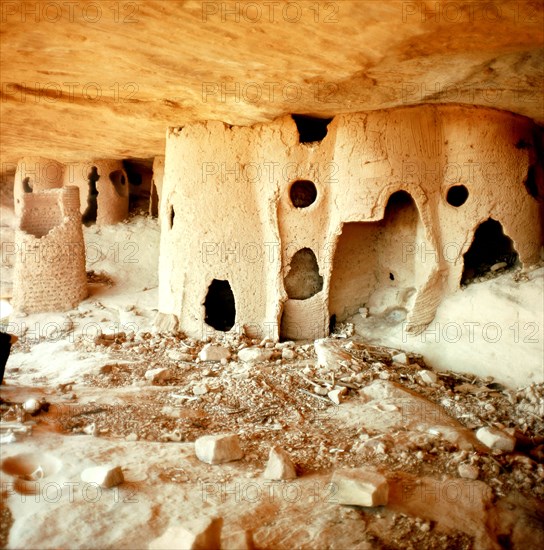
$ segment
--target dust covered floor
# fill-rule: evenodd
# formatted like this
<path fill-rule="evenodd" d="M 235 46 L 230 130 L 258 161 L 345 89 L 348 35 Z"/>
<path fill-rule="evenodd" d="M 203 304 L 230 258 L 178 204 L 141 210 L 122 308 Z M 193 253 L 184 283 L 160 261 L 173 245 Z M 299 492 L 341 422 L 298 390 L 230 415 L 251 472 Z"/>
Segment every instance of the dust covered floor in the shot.
<path fill-rule="evenodd" d="M 85 228 L 90 297 L 69 313 L 14 316 L 9 320 L 20 337 L 8 361 L 5 386 L 1 387 L 2 464 L 12 457 L 21 467 L 1 470 L 0 545 L 10 548 L 146 548 L 170 526 L 204 516 L 223 517 L 222 547 L 239 550 L 240 534 L 250 530 L 255 549 L 371 549 L 544 548 L 544 385 L 539 381 L 514 390 L 493 379 L 460 372 L 432 371 L 416 351 L 400 353 L 399 343 L 386 347 L 354 333 L 349 325 L 339 326 L 337 334 L 317 345 L 321 354 L 318 359 L 314 342 L 255 342 L 238 333 L 218 333 L 212 340 L 231 355 L 223 362 L 202 361 L 198 356 L 205 344 L 179 335 L 157 334 L 153 328 L 157 299 L 157 256 L 159 233 L 157 221 L 143 215 L 115 227 Z M 388 478 L 389 502 L 386 507 L 368 508 L 339 505 L 331 475 L 343 468 L 377 468 Z M 212 466 L 197 460 L 193 443 L 199 436 L 226 432 L 239 433 L 244 459 Z M 527 282 L 504 283 L 506 275 L 473 286 L 459 295 L 475 304 L 484 291 L 498 297 L 502 288 L 530 303 L 537 292 L 542 269 Z M 296 463 L 298 478 L 276 483 L 262 478 L 271 445 L 280 444 Z M 83 483 L 81 473 L 86 467 L 106 463 L 121 465 L 126 482 L 109 490 Z M 490 451 L 474 435 L 481 426 L 497 427 L 517 440 L 514 452 Z M 19 488 L 39 465 L 44 471 L 31 495 Z M 263 359 L 248 364 L 238 357 L 243 347 L 257 347 Z M 35 397 L 41 408 L 33 417 L 22 409 L 22 402 Z M 460 343 L 450 350 L 460 358 L 474 350 Z M 12 265 L 2 264 L 3 281 L 9 284 Z M 433 348 L 435 355 L 449 351 L 441 342 Z M 501 355 L 501 363 L 510 364 L 510 355 Z"/>

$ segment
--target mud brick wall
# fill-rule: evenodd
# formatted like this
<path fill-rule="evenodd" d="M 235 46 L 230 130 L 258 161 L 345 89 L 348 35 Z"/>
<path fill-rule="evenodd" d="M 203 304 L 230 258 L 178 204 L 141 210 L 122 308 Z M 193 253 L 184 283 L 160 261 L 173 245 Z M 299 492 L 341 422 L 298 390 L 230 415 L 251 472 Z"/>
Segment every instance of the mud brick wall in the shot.
<path fill-rule="evenodd" d="M 28 312 L 65 311 L 74 307 L 88 295 L 87 288 L 85 264 L 85 250 L 79 208 L 79 193 L 76 187 L 65 188 L 34 192 L 23 195 L 20 226 L 16 232 L 15 242 L 16 252 L 13 304 L 16 310 Z"/>
<path fill-rule="evenodd" d="M 198 123 L 168 130 L 160 209 L 159 312 L 177 316 L 180 329 L 193 337 L 205 338 L 210 330 L 243 327 L 253 334 L 275 338 L 316 338 L 328 334 L 332 316 L 341 321 L 364 305 L 373 313 L 406 311 L 407 332 L 419 333 L 431 322 L 443 297 L 459 288 L 467 252 L 480 225 L 490 219 L 498 222 L 525 266 L 539 260 L 542 241 L 542 167 L 537 158 L 541 132 L 530 119 L 486 108 L 436 105 L 339 115 L 328 124 L 324 138 L 306 142 L 292 116 L 249 127 L 232 127 L 219 122 Z"/>

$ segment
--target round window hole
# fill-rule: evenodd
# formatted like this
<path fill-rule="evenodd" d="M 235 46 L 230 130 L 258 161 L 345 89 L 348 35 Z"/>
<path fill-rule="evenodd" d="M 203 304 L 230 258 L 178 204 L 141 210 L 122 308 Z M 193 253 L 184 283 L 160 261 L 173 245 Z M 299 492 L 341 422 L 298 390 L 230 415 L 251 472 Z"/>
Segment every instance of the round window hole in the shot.
<path fill-rule="evenodd" d="M 463 185 L 454 185 L 448 189 L 446 199 L 449 204 L 455 207 L 459 207 L 465 203 L 468 198 L 469 194 L 468 189 Z"/>
<path fill-rule="evenodd" d="M 314 203 L 317 197 L 317 190 L 315 184 L 308 180 L 297 180 L 291 185 L 290 192 L 290 198 L 293 205 L 297 208 L 305 208 Z"/>

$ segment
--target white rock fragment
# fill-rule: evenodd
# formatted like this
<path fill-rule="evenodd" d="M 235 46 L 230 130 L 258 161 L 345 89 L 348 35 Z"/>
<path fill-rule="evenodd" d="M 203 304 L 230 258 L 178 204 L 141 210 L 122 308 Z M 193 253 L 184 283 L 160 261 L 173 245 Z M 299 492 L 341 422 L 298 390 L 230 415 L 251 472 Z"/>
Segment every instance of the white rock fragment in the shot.
<path fill-rule="evenodd" d="M 174 361 L 184 361 L 189 362 L 193 360 L 194 359 L 192 355 L 188 353 L 182 352 L 178 350 L 170 350 L 167 352 L 167 356 Z"/>
<path fill-rule="evenodd" d="M 195 442 L 195 451 L 196 455 L 200 460 L 209 464 L 218 464 L 241 459 L 245 455 L 240 447 L 237 434 L 219 434 L 205 436 L 198 438 Z"/>
<path fill-rule="evenodd" d="M 392 356 L 393 363 L 394 362 L 407 365 L 409 362 L 407 355 L 404 353 L 399 353 Z"/>
<path fill-rule="evenodd" d="M 287 360 L 292 360 L 296 357 L 296 353 L 293 349 L 287 348 L 286 347 L 282 349 L 282 359 Z"/>
<path fill-rule="evenodd" d="M 9 430 L 4 433 L 0 434 L 0 444 L 7 444 L 12 443 L 17 441 L 17 439 L 13 431 Z"/>
<path fill-rule="evenodd" d="M 222 518 L 201 518 L 180 525 L 169 527 L 162 536 L 152 541 L 149 545 L 149 550 L 219 550 L 221 539 Z"/>
<path fill-rule="evenodd" d="M 364 307 L 358 309 L 359 313 L 360 314 L 362 318 L 367 318 L 368 316 L 369 311 L 368 308 Z"/>
<path fill-rule="evenodd" d="M 499 450 L 509 452 L 513 451 L 515 446 L 516 441 L 515 437 L 512 436 L 497 428 L 491 427 L 483 427 L 478 429 L 476 433 L 477 439 L 492 450 Z"/>
<path fill-rule="evenodd" d="M 351 361 L 352 357 L 349 353 L 345 352 L 337 342 L 330 339 L 325 338 L 323 339 L 319 339 L 314 342 L 314 347 L 317 358 L 317 367 L 321 366 L 328 370 L 338 370 L 341 366 L 341 361 Z"/>
<path fill-rule="evenodd" d="M 157 331 L 161 333 L 177 333 L 179 325 L 179 321 L 177 316 L 173 314 L 166 314 L 158 312 L 154 320 L 154 326 Z"/>
<path fill-rule="evenodd" d="M 193 385 L 192 391 L 195 396 L 199 396 L 207 394 L 209 390 L 206 384 L 198 384 L 194 386 Z"/>
<path fill-rule="evenodd" d="M 149 381 L 153 384 L 168 380 L 173 376 L 169 368 L 158 368 L 147 370 L 144 375 L 145 379 Z"/>
<path fill-rule="evenodd" d="M 490 271 L 494 272 L 500 269 L 507 267 L 507 263 L 505 262 L 498 262 L 491 266 Z"/>
<path fill-rule="evenodd" d="M 475 466 L 470 464 L 463 463 L 458 466 L 458 472 L 460 477 L 473 480 L 477 479 L 479 475 L 479 468 Z"/>
<path fill-rule="evenodd" d="M 330 391 L 327 394 L 330 400 L 334 402 L 335 404 L 340 405 L 342 401 L 342 397 L 346 395 L 347 393 L 347 388 L 343 387 L 339 388 L 337 388 Z"/>
<path fill-rule="evenodd" d="M 273 354 L 272 350 L 268 349 L 264 349 L 256 347 L 249 347 L 243 349 L 238 352 L 238 356 L 241 361 L 251 363 L 259 362 L 263 362 L 269 360 Z"/>
<path fill-rule="evenodd" d="M 84 470 L 81 474 L 81 479 L 87 483 L 95 483 L 104 488 L 110 488 L 118 485 L 124 482 L 124 477 L 120 466 L 104 465 L 102 466 L 91 467 Z"/>
<path fill-rule="evenodd" d="M 41 406 L 40 402 L 36 399 L 32 398 L 30 398 L 23 403 L 23 409 L 30 414 L 34 414 L 38 412 L 40 410 Z"/>
<path fill-rule="evenodd" d="M 223 359 L 228 360 L 230 357 L 230 351 L 226 348 L 220 345 L 208 343 L 202 349 L 198 354 L 198 358 L 202 361 L 208 361 L 221 362 Z"/>
<path fill-rule="evenodd" d="M 339 503 L 345 505 L 354 505 L 370 507 L 386 505 L 388 502 L 389 490 L 387 479 L 377 471 L 358 469 L 353 469 L 349 470 L 342 470 L 335 472 L 330 483 L 337 489 L 335 496 Z"/>
<path fill-rule="evenodd" d="M 437 383 L 438 379 L 438 376 L 433 371 L 427 370 L 422 370 L 417 373 L 422 382 L 429 385 Z"/>
<path fill-rule="evenodd" d="M 274 480 L 287 480 L 296 478 L 297 476 L 295 467 L 290 457 L 286 451 L 278 445 L 274 445 L 270 451 L 267 466 L 263 475 L 265 479 Z"/>

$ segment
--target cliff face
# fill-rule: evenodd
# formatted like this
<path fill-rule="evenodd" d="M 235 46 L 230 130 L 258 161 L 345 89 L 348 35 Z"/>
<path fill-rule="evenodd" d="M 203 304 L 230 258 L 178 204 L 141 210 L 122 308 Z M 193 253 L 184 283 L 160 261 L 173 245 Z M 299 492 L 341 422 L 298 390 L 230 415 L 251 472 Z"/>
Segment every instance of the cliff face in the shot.
<path fill-rule="evenodd" d="M 36 154 L 66 162 L 100 158 L 152 157 L 163 153 L 166 127 L 211 119 L 244 126 L 292 113 L 329 117 L 336 114 L 426 103 L 463 103 L 507 110 L 544 122 L 542 82 L 544 11 L 541 2 L 496 1 L 487 3 L 375 1 L 339 2 L 187 2 L 147 0 L 143 2 L 1 2 L 1 171 L 10 171 L 19 157 Z"/>

